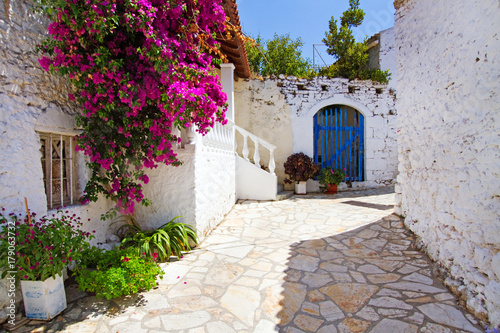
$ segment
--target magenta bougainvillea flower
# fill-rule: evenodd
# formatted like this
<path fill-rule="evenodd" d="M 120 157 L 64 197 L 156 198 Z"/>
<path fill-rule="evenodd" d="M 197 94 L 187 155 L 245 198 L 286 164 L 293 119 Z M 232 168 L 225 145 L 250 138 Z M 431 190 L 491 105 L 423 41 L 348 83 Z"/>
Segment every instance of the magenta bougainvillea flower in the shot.
<path fill-rule="evenodd" d="M 81 0 L 39 0 L 41 7 L 52 21 L 48 28 L 50 36 L 40 47 L 46 54 L 38 60 L 41 66 L 48 71 L 57 72 L 68 77 L 76 89 L 67 97 L 81 104 L 81 114 L 76 121 L 83 129 L 83 133 L 77 137 L 77 148 L 90 158 L 89 166 L 93 174 L 86 187 L 82 202 L 95 201 L 100 193 L 114 200 L 121 211 L 127 214 L 133 213 L 135 203 L 148 203 L 143 194 L 142 185 L 149 181 L 144 169 L 156 168 L 159 164 L 176 165 L 181 163 L 171 147 L 181 139 L 172 134 L 172 127 L 185 128 L 196 126 L 198 132 L 204 134 L 217 122 L 225 123 L 226 98 L 214 69 L 215 60 L 207 51 L 219 49 L 214 35 L 225 31 L 225 13 L 220 0 Z"/>

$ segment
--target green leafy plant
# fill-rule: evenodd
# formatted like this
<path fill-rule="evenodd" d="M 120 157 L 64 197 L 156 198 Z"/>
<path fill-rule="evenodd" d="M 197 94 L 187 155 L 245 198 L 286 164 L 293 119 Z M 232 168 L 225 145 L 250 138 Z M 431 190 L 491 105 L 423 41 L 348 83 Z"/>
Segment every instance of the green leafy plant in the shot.
<path fill-rule="evenodd" d="M 181 216 L 177 216 L 167 223 L 156 230 L 143 230 L 133 218 L 134 223 L 124 225 L 119 229 L 118 233 L 124 233 L 125 237 L 121 243 L 125 246 L 133 246 L 137 247 L 138 251 L 147 255 L 152 255 L 157 252 L 158 258 L 162 262 L 169 259 L 172 255 L 176 255 L 179 259 L 182 255 L 182 252 L 186 252 L 192 250 L 189 244 L 189 240 L 198 245 L 198 239 L 195 231 L 190 225 L 183 223 L 173 222 Z"/>
<path fill-rule="evenodd" d="M 356 42 L 353 33 L 352 28 L 361 25 L 363 21 L 365 13 L 359 7 L 359 0 L 349 0 L 349 9 L 343 12 L 339 27 L 337 21 L 333 16 L 329 22 L 329 31 L 326 32 L 323 41 L 328 47 L 327 52 L 338 60 L 330 66 L 320 69 L 320 75 L 332 77 L 343 77 L 351 79 L 371 79 L 383 83 L 387 83 L 390 75 L 388 71 L 382 71 L 378 69 L 368 69 L 368 64 L 369 58 L 368 51 L 368 47 L 366 43 Z"/>
<path fill-rule="evenodd" d="M 81 218 L 74 214 L 70 216 L 68 211 L 64 212 L 60 210 L 50 218 L 45 216 L 36 221 L 36 213 L 32 213 L 24 218 L 11 213 L 6 217 L 0 213 L 0 267 L 9 268 L 2 273 L 2 277 L 5 277 L 8 271 L 17 271 L 16 280 L 42 281 L 60 274 L 63 269 L 74 262 L 78 262 L 82 256 L 82 251 L 89 247 L 88 240 L 95 237 L 88 232 L 81 231 Z"/>
<path fill-rule="evenodd" d="M 309 60 L 302 57 L 302 49 L 303 43 L 300 37 L 295 40 L 291 39 L 289 34 L 280 35 L 274 34 L 273 38 L 264 42 L 259 34 L 255 40 L 255 44 L 247 43 L 246 46 L 250 66 L 253 72 L 261 76 L 278 75 L 282 74 L 308 78 L 315 75 Z"/>
<path fill-rule="evenodd" d="M 147 291 L 156 286 L 156 280 L 157 276 L 163 278 L 164 271 L 159 267 L 154 258 L 143 254 L 138 254 L 138 249 L 133 247 L 125 249 L 114 249 L 110 251 L 105 251 L 95 248 L 90 249 L 87 253 L 86 259 L 82 261 L 82 266 L 88 268 L 81 268 L 76 273 L 76 280 L 81 290 L 95 293 L 97 297 L 109 299 L 115 298 L 143 291 Z"/>
<path fill-rule="evenodd" d="M 337 185 L 341 182 L 345 180 L 346 176 L 345 171 L 340 169 L 325 167 L 323 168 L 322 168 L 318 176 L 318 180 L 320 184 L 324 186 L 331 185 Z"/>
<path fill-rule="evenodd" d="M 296 153 L 289 156 L 284 164 L 285 173 L 290 177 L 285 180 L 286 183 L 291 183 L 295 181 L 305 181 L 316 176 L 320 170 L 320 166 L 314 163 L 313 159 L 303 153 Z"/>

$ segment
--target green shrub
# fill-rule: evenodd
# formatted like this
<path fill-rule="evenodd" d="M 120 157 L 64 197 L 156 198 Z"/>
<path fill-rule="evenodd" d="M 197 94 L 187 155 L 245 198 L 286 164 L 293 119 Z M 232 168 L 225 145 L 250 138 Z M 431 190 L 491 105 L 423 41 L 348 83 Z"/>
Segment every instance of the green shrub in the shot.
<path fill-rule="evenodd" d="M 180 259 L 182 252 L 186 252 L 191 250 L 189 243 L 190 238 L 194 244 L 198 244 L 198 239 L 195 231 L 190 225 L 173 221 L 181 216 L 177 216 L 167 223 L 156 230 L 143 230 L 136 222 L 122 226 L 118 232 L 125 233 L 125 237 L 121 243 L 125 246 L 133 246 L 137 248 L 139 253 L 144 253 L 148 256 L 158 256 L 158 259 L 162 262 L 169 260 L 170 256 L 175 255 Z"/>
<path fill-rule="evenodd" d="M 156 286 L 156 276 L 163 277 L 164 272 L 151 257 L 138 254 L 138 249 L 132 247 L 125 249 L 114 249 L 110 251 L 104 251 L 94 247 L 86 252 L 87 255 L 86 259 L 82 260 L 81 266 L 88 268 L 80 268 L 76 273 L 76 280 L 81 290 L 95 293 L 97 297 L 101 297 L 110 299 L 143 291 L 147 291 Z"/>
<path fill-rule="evenodd" d="M 333 185 L 337 185 L 345 180 L 346 176 L 345 171 L 339 169 L 327 167 L 323 167 L 325 168 L 322 168 L 318 176 L 318 180 L 320 184 L 325 186 L 333 184 Z"/>

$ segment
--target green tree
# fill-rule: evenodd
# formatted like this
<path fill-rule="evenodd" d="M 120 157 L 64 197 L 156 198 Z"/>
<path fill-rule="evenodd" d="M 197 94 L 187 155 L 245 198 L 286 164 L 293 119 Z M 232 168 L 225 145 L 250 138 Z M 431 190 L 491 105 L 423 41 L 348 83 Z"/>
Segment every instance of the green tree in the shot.
<path fill-rule="evenodd" d="M 386 83 L 390 75 L 388 71 L 382 71 L 378 69 L 368 69 L 368 62 L 369 60 L 367 43 L 356 42 L 351 29 L 362 24 L 365 14 L 363 10 L 359 8 L 359 0 L 349 0 L 349 9 L 343 12 L 340 22 L 340 26 L 338 26 L 338 22 L 333 16 L 329 22 L 329 31 L 326 32 L 323 41 L 327 46 L 327 53 L 333 56 L 337 59 L 335 63 L 330 66 L 320 70 L 320 74 L 335 77 L 343 77 L 353 79 L 357 78 L 362 79 L 370 79 L 381 82 Z"/>
<path fill-rule="evenodd" d="M 249 62 L 250 68 L 252 72 L 260 75 L 263 62 L 264 61 L 263 52 L 261 49 L 262 39 L 259 34 L 253 43 L 248 41 L 245 46 L 246 46 L 247 55 Z"/>
<path fill-rule="evenodd" d="M 250 66 L 253 72 L 262 76 L 277 75 L 281 74 L 298 76 L 299 77 L 309 77 L 313 72 L 311 64 L 309 60 L 302 57 L 302 49 L 303 43 L 301 39 L 292 40 L 289 34 L 280 35 L 274 34 L 273 38 L 264 42 L 260 35 L 256 38 L 256 42 L 255 46 L 247 44 L 247 53 L 249 58 Z"/>

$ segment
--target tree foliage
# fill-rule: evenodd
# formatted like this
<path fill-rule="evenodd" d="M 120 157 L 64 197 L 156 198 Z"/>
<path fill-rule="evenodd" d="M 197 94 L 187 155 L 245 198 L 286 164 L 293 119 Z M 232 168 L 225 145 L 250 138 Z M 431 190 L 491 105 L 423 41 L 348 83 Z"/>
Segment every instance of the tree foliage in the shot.
<path fill-rule="evenodd" d="M 302 77 L 307 77 L 312 75 L 312 67 L 310 61 L 302 58 L 302 49 L 303 43 L 300 37 L 295 40 L 291 39 L 289 34 L 280 35 L 274 34 L 273 38 L 264 42 L 259 34 L 255 40 L 255 45 L 247 44 L 247 52 L 249 59 L 251 70 L 255 73 L 262 76 L 277 75 L 281 74 Z"/>
<path fill-rule="evenodd" d="M 349 0 L 349 9 L 343 12 L 339 27 L 338 22 L 333 16 L 329 22 L 329 29 L 325 34 L 323 41 L 327 46 L 327 52 L 338 60 L 330 66 L 320 70 L 320 74 L 333 77 L 343 77 L 353 79 L 357 78 L 362 79 L 370 79 L 381 82 L 386 83 L 390 75 L 388 71 L 382 71 L 378 69 L 368 69 L 368 63 L 369 59 L 368 52 L 368 47 L 366 43 L 356 42 L 353 33 L 352 28 L 361 25 L 364 19 L 365 13 L 359 6 L 359 0 Z"/>

